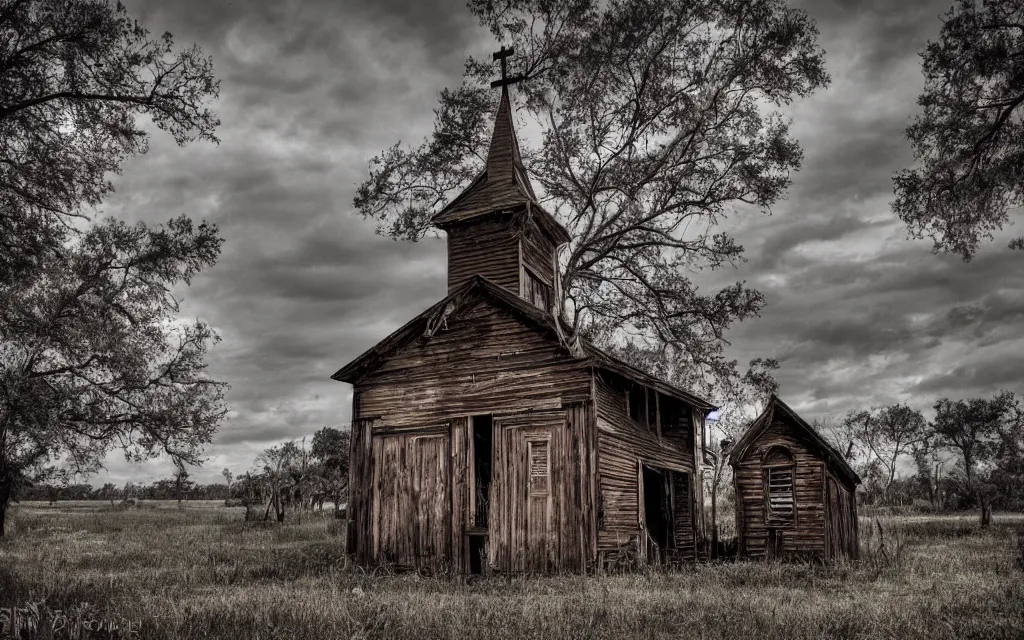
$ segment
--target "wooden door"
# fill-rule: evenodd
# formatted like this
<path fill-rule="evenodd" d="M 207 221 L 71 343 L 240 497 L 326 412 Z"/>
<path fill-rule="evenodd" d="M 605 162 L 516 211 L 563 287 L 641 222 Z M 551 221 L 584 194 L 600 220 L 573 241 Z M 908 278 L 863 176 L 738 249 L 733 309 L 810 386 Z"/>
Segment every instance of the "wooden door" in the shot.
<path fill-rule="evenodd" d="M 449 438 L 447 434 L 442 435 L 422 436 L 412 438 L 412 447 L 416 454 L 413 492 L 416 511 L 416 530 L 414 539 L 417 567 L 437 572 L 449 559 L 448 547 L 451 539 L 450 528 L 452 520 L 450 491 L 451 481 L 449 448 Z"/>
<path fill-rule="evenodd" d="M 556 523 L 556 497 L 559 487 L 557 466 L 559 437 L 565 426 L 565 412 L 558 411 L 548 415 L 531 414 L 494 419 L 494 456 L 488 521 L 489 529 L 488 559 L 492 570 L 517 572 L 546 572 L 557 566 L 559 547 Z"/>
<path fill-rule="evenodd" d="M 435 429 L 427 432 L 375 434 L 373 438 L 373 494 L 372 520 L 373 558 L 379 562 L 389 562 L 400 568 L 438 569 L 448 560 L 451 535 L 451 477 L 448 432 Z"/>
<path fill-rule="evenodd" d="M 694 496 L 690 473 L 675 471 L 671 471 L 669 475 L 671 490 L 674 555 L 679 559 L 691 560 L 696 558 L 696 541 L 694 523 Z"/>
<path fill-rule="evenodd" d="M 856 553 L 852 548 L 852 541 L 854 537 L 849 516 L 850 511 L 849 496 L 830 473 L 826 473 L 826 490 L 827 494 L 826 513 L 826 542 L 829 558 L 837 558 L 844 555 L 852 556 Z"/>

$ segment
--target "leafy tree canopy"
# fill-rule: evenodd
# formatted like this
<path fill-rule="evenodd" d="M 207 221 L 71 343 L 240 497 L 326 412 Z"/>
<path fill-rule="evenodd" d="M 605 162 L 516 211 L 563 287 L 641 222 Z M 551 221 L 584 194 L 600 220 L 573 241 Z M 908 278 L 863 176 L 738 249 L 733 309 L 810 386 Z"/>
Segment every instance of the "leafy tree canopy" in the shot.
<path fill-rule="evenodd" d="M 206 104 L 218 94 L 211 61 L 195 48 L 177 51 L 169 34 L 154 39 L 119 6 L 103 0 L 0 0 L 0 169 L 0 536 L 6 508 L 16 488 L 58 458 L 77 471 L 91 471 L 116 447 L 133 460 L 166 453 L 179 463 L 195 464 L 225 413 L 224 386 L 205 375 L 205 351 L 217 338 L 207 323 L 182 321 L 172 290 L 215 262 L 222 244 L 216 226 L 179 217 L 156 227 L 105 220 L 89 225 L 86 209 L 99 203 L 112 189 L 107 174 L 116 173 L 127 158 L 146 151 L 147 137 L 139 117 L 147 117 L 182 144 L 197 139 L 213 141 L 217 120 Z"/>
<path fill-rule="evenodd" d="M 929 43 L 922 54 L 925 88 L 918 101 L 921 111 L 906 132 L 914 150 L 917 167 L 898 172 L 894 177 L 896 199 L 892 207 L 914 237 L 932 237 L 935 252 L 953 252 L 969 262 L 982 242 L 1009 221 L 1009 208 L 1024 206 L 1024 120 L 1021 115 L 1024 102 L 1024 0 L 958 0 L 945 16 L 938 41 Z M 1011 241 L 1011 248 L 1024 249 L 1024 237 Z"/>

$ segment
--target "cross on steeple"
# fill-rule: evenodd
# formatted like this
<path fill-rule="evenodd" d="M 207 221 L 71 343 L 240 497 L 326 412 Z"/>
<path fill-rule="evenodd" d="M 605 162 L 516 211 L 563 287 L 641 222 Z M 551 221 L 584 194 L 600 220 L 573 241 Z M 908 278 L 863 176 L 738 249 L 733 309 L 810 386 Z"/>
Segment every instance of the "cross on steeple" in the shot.
<path fill-rule="evenodd" d="M 509 77 L 507 75 L 507 58 L 511 56 L 514 52 L 514 48 L 506 48 L 503 44 L 501 48 L 498 52 L 493 52 L 493 60 L 501 60 L 501 79 L 497 80 L 491 82 L 491 87 L 506 87 L 509 85 L 517 83 L 523 80 L 524 76 L 520 74 Z"/>

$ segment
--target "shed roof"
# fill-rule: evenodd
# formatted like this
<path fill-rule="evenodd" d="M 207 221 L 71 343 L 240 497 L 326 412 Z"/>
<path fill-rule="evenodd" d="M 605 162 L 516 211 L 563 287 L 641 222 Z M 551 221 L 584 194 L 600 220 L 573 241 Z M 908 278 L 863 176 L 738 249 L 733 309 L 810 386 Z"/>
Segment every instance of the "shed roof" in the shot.
<path fill-rule="evenodd" d="M 790 419 L 791 423 L 805 434 L 808 440 L 822 455 L 825 460 L 836 472 L 853 485 L 859 484 L 861 480 L 859 476 L 839 453 L 809 424 L 779 398 L 773 394 L 770 398 L 765 409 L 751 424 L 733 446 L 729 459 L 730 464 L 734 466 L 748 453 L 757 440 L 771 425 L 777 412 Z"/>
<path fill-rule="evenodd" d="M 418 338 L 432 332 L 442 318 L 451 317 L 481 298 L 489 299 L 511 312 L 517 317 L 548 335 L 554 340 L 560 340 L 561 327 L 557 326 L 554 316 L 480 275 L 475 275 L 456 290 L 417 316 L 337 371 L 331 378 L 335 380 L 354 383 L 380 366 L 387 358 Z M 613 372 L 708 412 L 717 408 L 708 401 L 650 375 L 605 352 L 586 341 L 581 341 L 583 357 L 577 359 L 596 367 Z"/>

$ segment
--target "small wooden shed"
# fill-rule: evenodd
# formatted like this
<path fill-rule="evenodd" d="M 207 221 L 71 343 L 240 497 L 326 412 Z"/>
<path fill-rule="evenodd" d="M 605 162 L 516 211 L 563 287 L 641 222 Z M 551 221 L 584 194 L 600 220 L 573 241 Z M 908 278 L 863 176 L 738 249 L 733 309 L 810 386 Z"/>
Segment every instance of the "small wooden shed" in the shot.
<path fill-rule="evenodd" d="M 736 525 L 740 558 L 811 557 L 829 561 L 841 557 L 856 558 L 858 554 L 858 527 L 855 494 L 860 478 L 838 452 L 825 441 L 819 433 L 777 397 L 772 395 L 764 411 L 748 428 L 732 449 L 729 460 L 734 472 L 736 499 Z"/>

